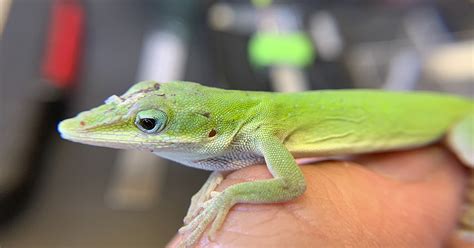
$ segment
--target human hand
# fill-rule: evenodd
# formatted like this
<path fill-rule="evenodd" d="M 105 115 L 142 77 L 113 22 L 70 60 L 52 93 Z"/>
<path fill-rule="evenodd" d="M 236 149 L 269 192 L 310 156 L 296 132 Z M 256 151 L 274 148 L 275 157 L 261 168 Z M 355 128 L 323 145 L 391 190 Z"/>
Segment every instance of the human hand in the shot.
<path fill-rule="evenodd" d="M 349 161 L 324 161 L 301 166 L 307 183 L 307 190 L 303 195 L 293 201 L 277 204 L 238 204 L 232 208 L 215 240 L 209 241 L 204 233 L 197 247 L 345 247 L 437 247 L 449 245 L 457 247 L 470 247 L 467 243 L 452 239 L 460 213 L 466 181 L 466 169 L 444 148 L 438 145 L 409 151 L 357 156 Z M 221 191 L 230 185 L 242 182 L 271 178 L 270 174 L 265 166 L 261 165 L 242 169 L 229 174 L 216 191 Z M 168 246 L 174 248 L 183 235 L 177 235 Z"/>

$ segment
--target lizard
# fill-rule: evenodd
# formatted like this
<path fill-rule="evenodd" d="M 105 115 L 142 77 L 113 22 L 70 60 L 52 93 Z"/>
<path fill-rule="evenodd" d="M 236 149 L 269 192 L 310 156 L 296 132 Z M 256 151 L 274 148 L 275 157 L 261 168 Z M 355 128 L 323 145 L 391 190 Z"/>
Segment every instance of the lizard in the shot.
<path fill-rule="evenodd" d="M 184 221 L 185 225 L 178 231 L 187 234 L 180 247 L 192 247 L 209 227 L 207 234 L 212 241 L 229 211 L 237 203 L 265 204 L 290 201 L 303 194 L 306 188 L 305 179 L 294 158 L 330 156 L 409 149 L 443 141 L 471 171 L 474 179 L 474 101 L 469 98 L 431 92 L 393 92 L 371 89 L 323 90 L 292 93 L 228 90 L 204 86 L 197 83 L 180 81 L 163 83 L 152 81 L 143 81 L 134 85 L 121 96 L 113 95 L 102 105 L 60 122 L 58 128 L 62 138 L 86 144 L 115 148 L 144 150 L 188 166 L 213 171 L 204 185 L 193 197 Z M 235 184 L 220 192 L 214 191 L 224 177 L 225 172 L 264 162 L 274 178 Z M 463 221 L 463 234 L 474 235 L 474 202 L 471 202 Z"/>

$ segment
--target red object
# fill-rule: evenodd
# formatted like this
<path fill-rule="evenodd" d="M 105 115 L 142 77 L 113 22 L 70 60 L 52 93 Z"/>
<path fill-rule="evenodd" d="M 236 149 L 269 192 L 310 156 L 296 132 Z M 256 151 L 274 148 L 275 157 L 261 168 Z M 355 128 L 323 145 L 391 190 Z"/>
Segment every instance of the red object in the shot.
<path fill-rule="evenodd" d="M 76 0 L 55 0 L 53 5 L 49 30 L 49 35 L 47 39 L 46 51 L 42 67 L 42 77 L 55 86 L 61 88 L 67 88 L 71 86 L 75 80 L 80 55 L 84 24 L 84 11 L 82 5 Z"/>

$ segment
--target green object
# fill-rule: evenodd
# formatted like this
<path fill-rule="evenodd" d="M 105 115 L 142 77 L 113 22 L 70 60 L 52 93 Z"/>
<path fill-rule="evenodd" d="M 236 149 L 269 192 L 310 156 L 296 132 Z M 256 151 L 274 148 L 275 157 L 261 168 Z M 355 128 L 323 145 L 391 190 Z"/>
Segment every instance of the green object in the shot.
<path fill-rule="evenodd" d="M 306 66 L 312 63 L 315 57 L 315 52 L 311 41 L 306 34 L 299 32 L 293 33 L 257 33 L 250 39 L 248 50 L 251 63 L 257 66 L 267 66 L 282 65 L 300 67 Z"/>
<path fill-rule="evenodd" d="M 272 4 L 272 0 L 253 0 L 251 1 L 253 5 L 259 8 L 262 8 L 270 6 Z"/>
<path fill-rule="evenodd" d="M 231 207 L 237 203 L 270 203 L 290 201 L 305 192 L 305 180 L 293 157 L 308 157 L 407 149 L 426 145 L 438 141 L 446 135 L 449 146 L 467 166 L 474 167 L 474 102 L 470 99 L 434 93 L 421 92 L 411 93 L 387 92 L 376 90 L 331 90 L 294 93 L 279 93 L 226 90 L 208 87 L 188 82 L 159 83 L 151 81 L 138 83 L 121 96 L 112 96 L 103 105 L 60 123 L 58 128 L 63 138 L 87 144 L 118 148 L 145 150 L 192 167 L 215 171 L 200 191 L 193 198 L 185 220 L 186 226 L 179 231 L 189 233 L 181 246 L 191 246 L 197 241 L 206 228 L 210 226 L 209 234 L 211 238 L 216 234 Z M 234 170 L 258 163 L 266 163 L 274 179 L 240 183 L 229 187 L 220 193 L 211 193 L 223 178 L 220 171 Z"/>

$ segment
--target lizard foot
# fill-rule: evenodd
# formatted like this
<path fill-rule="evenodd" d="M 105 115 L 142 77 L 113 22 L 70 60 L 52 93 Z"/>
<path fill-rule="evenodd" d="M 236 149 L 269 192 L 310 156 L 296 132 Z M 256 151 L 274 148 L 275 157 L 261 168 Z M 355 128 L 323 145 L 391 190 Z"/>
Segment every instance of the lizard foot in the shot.
<path fill-rule="evenodd" d="M 188 233 L 187 237 L 182 241 L 182 247 L 188 247 L 193 245 L 200 237 L 207 228 L 210 223 L 211 225 L 210 229 L 208 232 L 208 236 L 210 240 L 214 239 L 217 232 L 222 225 L 230 209 L 234 204 L 229 195 L 224 192 L 219 193 L 212 198 L 202 204 L 203 210 L 198 214 L 186 225 L 179 229 L 179 233 Z"/>
<path fill-rule="evenodd" d="M 216 171 L 212 173 L 208 179 L 198 192 L 191 198 L 191 203 L 183 222 L 187 224 L 195 217 L 203 206 L 201 205 L 211 198 L 213 193 L 216 188 L 222 181 L 224 177 L 223 173 Z"/>

